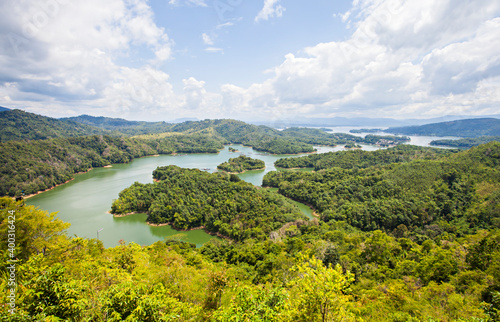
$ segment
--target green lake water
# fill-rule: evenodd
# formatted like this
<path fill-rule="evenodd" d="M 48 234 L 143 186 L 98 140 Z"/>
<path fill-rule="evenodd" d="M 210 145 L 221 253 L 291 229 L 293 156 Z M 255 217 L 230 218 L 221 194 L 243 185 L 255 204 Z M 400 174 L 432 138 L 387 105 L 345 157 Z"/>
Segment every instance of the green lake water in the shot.
<path fill-rule="evenodd" d="M 215 173 L 217 165 L 237 156 L 242 153 L 250 157 L 263 160 L 266 164 L 266 170 L 250 171 L 239 175 L 240 178 L 257 186 L 261 186 L 263 177 L 267 172 L 275 170 L 274 163 L 277 159 L 284 157 L 294 157 L 298 155 L 272 155 L 255 151 L 251 148 L 238 145 L 230 145 L 240 152 L 229 152 L 228 147 L 217 154 L 203 154 L 165 155 L 157 157 L 148 157 L 137 159 L 128 164 L 116 164 L 109 168 L 97 168 L 87 173 L 76 175 L 74 180 L 51 190 L 40 194 L 26 200 L 27 204 L 33 205 L 50 212 L 58 212 L 58 217 L 62 220 L 71 224 L 67 234 L 87 238 L 96 238 L 99 229 L 99 238 L 107 248 L 118 245 L 120 240 L 127 242 L 134 242 L 141 245 L 148 245 L 166 238 L 177 238 L 181 240 L 194 243 L 200 246 L 214 237 L 201 230 L 195 230 L 184 232 L 177 231 L 168 226 L 153 227 L 146 224 L 146 214 L 139 214 L 119 218 L 115 218 L 108 212 L 114 199 L 118 198 L 118 193 L 135 182 L 148 183 L 152 182 L 152 173 L 158 166 L 175 165 L 186 168 L 196 168 Z M 343 147 L 316 147 L 320 153 L 343 150 Z M 312 219 L 312 210 L 304 204 L 296 203 L 299 207 L 308 217 Z M 374 150 L 378 147 L 364 146 L 365 150 Z"/>

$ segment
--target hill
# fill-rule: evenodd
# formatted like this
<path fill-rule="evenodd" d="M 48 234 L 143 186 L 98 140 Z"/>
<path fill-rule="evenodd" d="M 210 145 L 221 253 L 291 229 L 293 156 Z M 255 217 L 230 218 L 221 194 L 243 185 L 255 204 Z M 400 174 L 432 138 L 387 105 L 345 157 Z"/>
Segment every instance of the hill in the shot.
<path fill-rule="evenodd" d="M 0 106 L 0 112 L 7 111 L 11 110 L 10 109 Z"/>
<path fill-rule="evenodd" d="M 475 137 L 486 136 L 500 136 L 500 119 L 492 118 L 480 118 L 478 119 L 473 119 L 459 120 L 448 122 L 435 123 L 419 126 L 395 127 L 384 130 L 384 132 L 388 133 L 408 135 L 443 136 Z"/>
<path fill-rule="evenodd" d="M 110 131 L 116 131 L 129 136 L 147 134 L 170 132 L 171 124 L 164 122 L 131 121 L 120 118 L 98 117 L 87 115 L 81 115 L 76 117 L 62 118 L 63 121 L 71 121 L 96 127 Z"/>
<path fill-rule="evenodd" d="M 332 154 L 324 160 L 314 160 L 310 165 L 322 170 L 313 173 L 296 171 L 269 172 L 264 178 L 262 186 L 277 187 L 284 196 L 312 204 L 321 214 L 323 220 L 327 222 L 331 220 L 344 221 L 355 227 L 367 231 L 378 229 L 395 234 L 401 229 L 406 230 L 406 235 L 415 239 L 430 238 L 438 231 L 447 231 L 458 236 L 493 227 L 500 228 L 500 185 L 500 172 L 498 168 L 500 161 L 500 143 L 493 142 L 455 153 L 434 154 L 431 150 L 416 150 L 360 153 L 356 151 Z"/>
<path fill-rule="evenodd" d="M 41 140 L 62 137 L 74 137 L 99 134 L 105 134 L 110 132 L 98 128 L 68 120 L 65 121 L 19 110 L 8 110 L 0 113 L 0 141 L 3 142 L 13 140 L 22 140 L 26 139 L 33 140 Z"/>

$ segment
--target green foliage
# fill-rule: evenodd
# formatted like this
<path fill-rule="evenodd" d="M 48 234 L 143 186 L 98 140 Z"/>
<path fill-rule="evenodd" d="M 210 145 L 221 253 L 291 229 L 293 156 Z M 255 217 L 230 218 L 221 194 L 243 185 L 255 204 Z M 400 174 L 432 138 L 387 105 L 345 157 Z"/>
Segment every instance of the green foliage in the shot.
<path fill-rule="evenodd" d="M 305 218 L 298 208 L 290 201 L 276 193 L 263 189 L 258 189 L 252 185 L 243 181 L 233 182 L 228 174 L 220 173 L 211 174 L 195 169 L 183 169 L 176 166 L 158 167 L 153 173 L 153 177 L 157 182 L 150 184 L 135 183 L 130 187 L 120 192 L 119 198 L 113 202 L 112 213 L 121 214 L 136 212 L 148 212 L 148 221 L 152 223 L 171 223 L 176 229 L 187 229 L 199 227 L 203 227 L 210 232 L 217 233 L 235 240 L 243 240 L 249 238 L 265 239 L 271 232 L 280 228 L 286 223 Z"/>
<path fill-rule="evenodd" d="M 235 295 L 231 300 L 230 305 L 221 308 L 213 314 L 212 319 L 214 321 L 226 322 L 228 321 L 265 322 L 277 322 L 286 321 L 289 312 L 286 309 L 286 300 L 288 295 L 285 289 L 279 287 L 271 290 L 261 289 L 257 289 L 245 285 L 241 286 L 239 285 L 234 288 Z"/>
<path fill-rule="evenodd" d="M 96 117 L 88 115 L 82 115 L 75 117 L 63 118 L 62 121 L 70 121 L 88 125 L 121 134 L 129 136 L 149 134 L 168 132 L 173 125 L 165 122 L 154 122 L 134 121 L 130 121 L 120 118 Z"/>
<path fill-rule="evenodd" d="M 500 176 L 498 168 L 500 157 L 500 144 L 494 142 L 463 152 L 451 154 L 434 150 L 408 147 L 399 147 L 385 151 L 366 152 L 360 151 L 342 152 L 315 158 L 314 167 L 324 169 L 316 172 L 284 171 L 267 173 L 263 181 L 263 186 L 278 187 L 280 193 L 293 199 L 308 202 L 321 212 L 323 221 L 344 221 L 367 232 L 378 229 L 422 241 L 427 238 L 438 239 L 445 235 L 458 236 L 483 228 L 495 227 L 500 221 L 500 214 L 498 210 L 500 188 L 498 184 Z M 293 165 L 312 166 L 308 162 L 314 158 L 309 157 L 289 162 Z M 352 165 L 359 165 L 360 170 Z"/>
<path fill-rule="evenodd" d="M 382 150 L 372 151 L 368 151 L 360 150 L 332 152 L 321 154 L 317 154 L 295 158 L 286 158 L 280 159 L 275 162 L 276 166 L 282 168 L 313 168 L 316 170 L 326 169 L 334 167 L 338 167 L 346 169 L 359 168 L 365 168 L 377 165 L 383 165 L 387 164 L 408 162 L 419 159 L 428 160 L 437 159 L 457 151 L 430 148 L 408 145 L 400 145 L 396 147 Z"/>
<path fill-rule="evenodd" d="M 449 140 L 445 139 L 441 140 L 434 140 L 430 142 L 431 145 L 436 146 L 445 146 L 466 149 L 476 146 L 494 141 L 500 142 L 500 136 L 480 136 L 482 137 L 470 138 L 466 138 L 455 140 Z"/>
<path fill-rule="evenodd" d="M 176 135 L 163 138 L 142 139 L 132 138 L 115 138 L 108 136 L 92 136 L 73 138 L 61 138 L 37 141 L 11 141 L 0 144 L 1 177 L 0 182 L 0 195 L 20 196 L 23 191 L 27 195 L 51 188 L 72 179 L 75 173 L 83 172 L 95 167 L 100 167 L 114 163 L 127 163 L 138 157 L 157 154 L 186 153 L 216 153 L 223 148 L 223 144 L 215 138 L 198 135 Z"/>
<path fill-rule="evenodd" d="M 66 237 L 60 234 L 65 228 L 42 211 L 2 198 L 2 212 L 15 211 L 17 227 L 38 227 L 29 243 L 42 246 L 46 240 L 52 243 L 45 252 L 28 251 L 41 246 L 18 249 L 28 255 L 16 263 L 17 293 L 17 313 L 11 316 L 5 305 L 0 307 L 0 321 L 291 321 L 488 321 L 498 320 L 500 275 L 499 230 L 492 230 L 457 238 L 445 233 L 434 241 L 428 240 L 420 245 L 408 238 L 391 236 L 381 231 L 361 232 L 344 222 L 298 221 L 286 225 L 280 240 L 250 238 L 238 243 L 222 240 L 213 241 L 198 249 L 189 244 L 170 240 L 143 247 L 133 243 L 105 249 L 100 241 Z M 174 169 L 160 169 L 157 177 L 176 175 L 182 175 L 182 170 Z M 2 266 L 0 288 L 7 289 L 8 275 Z M 7 292 L 1 292 L 0 301 L 7 304 Z M 8 258 L 8 249 L 0 248 L 2 258 Z M 448 171 L 447 182 L 454 182 L 454 174 Z M 399 236 L 409 232 L 400 227 Z M 215 175 L 215 182 L 226 177 Z"/>
<path fill-rule="evenodd" d="M 349 311 L 349 299 L 350 285 L 354 280 L 354 275 L 349 272 L 343 273 L 341 266 L 339 264 L 334 268 L 324 266 L 322 262 L 314 257 L 308 259 L 302 258 L 300 263 L 293 269 L 298 276 L 290 282 L 291 292 L 293 295 L 291 314 L 294 321 L 355 321 L 354 317 Z"/>
<path fill-rule="evenodd" d="M 0 112 L 0 142 L 4 142 L 14 140 L 40 140 L 63 137 L 74 137 L 87 135 L 106 134 L 110 134 L 108 132 L 92 126 L 86 125 L 71 121 L 64 121 L 35 114 L 16 109 Z"/>
<path fill-rule="evenodd" d="M 8 243 L 6 243 L 10 234 L 15 233 L 15 241 L 16 247 L 13 256 L 9 259 L 14 259 L 27 260 L 31 255 L 40 254 L 58 253 L 58 247 L 62 245 L 66 239 L 64 232 L 70 225 L 56 218 L 56 213 L 48 213 L 45 211 L 37 209 L 33 206 L 24 205 L 23 202 L 15 202 L 10 198 L 4 197 L 0 199 L 0 241 L 0 252 L 7 252 Z M 2 267 L 7 264 L 3 262 Z"/>
<path fill-rule="evenodd" d="M 265 162 L 261 160 L 257 159 L 253 159 L 247 156 L 241 155 L 240 157 L 228 159 L 230 160 L 217 166 L 218 169 L 234 173 L 241 173 L 245 171 L 250 170 L 265 169 Z"/>

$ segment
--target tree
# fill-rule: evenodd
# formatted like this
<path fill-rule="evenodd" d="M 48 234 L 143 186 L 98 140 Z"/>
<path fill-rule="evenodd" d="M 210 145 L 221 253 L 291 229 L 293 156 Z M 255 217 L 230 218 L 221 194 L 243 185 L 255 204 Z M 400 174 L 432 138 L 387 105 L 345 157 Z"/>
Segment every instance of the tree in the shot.
<path fill-rule="evenodd" d="M 354 281 L 354 275 L 349 272 L 344 274 L 340 265 L 336 265 L 335 268 L 325 266 L 320 260 L 314 257 L 308 258 L 302 255 L 298 258 L 302 261 L 292 269 L 297 273 L 297 277 L 291 281 L 289 285 L 292 289 L 291 294 L 296 294 L 290 303 L 293 309 L 292 314 L 294 320 L 303 321 L 345 321 L 351 320 L 348 308 L 350 284 Z"/>

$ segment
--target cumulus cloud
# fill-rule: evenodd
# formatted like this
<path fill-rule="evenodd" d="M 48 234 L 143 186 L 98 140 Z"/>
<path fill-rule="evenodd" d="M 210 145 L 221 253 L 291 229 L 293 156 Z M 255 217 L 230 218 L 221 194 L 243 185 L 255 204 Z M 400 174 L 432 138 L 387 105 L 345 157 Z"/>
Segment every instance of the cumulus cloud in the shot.
<path fill-rule="evenodd" d="M 146 0 L 109 0 L 104 7 L 98 0 L 77 1 L 49 0 L 37 2 L 26 0 L 4 0 L 0 5 L 0 101 L 11 107 L 29 107 L 30 111 L 61 116 L 78 113 L 80 107 L 93 108 L 96 114 L 157 120 L 156 115 L 168 115 L 174 118 L 187 116 L 279 120 L 305 116 L 328 116 L 431 117 L 446 114 L 497 114 L 500 101 L 500 47 L 497 39 L 500 32 L 500 2 L 487 0 L 462 0 L 458 2 L 425 0 L 355 0 L 350 10 L 336 17 L 344 22 L 352 34 L 344 40 L 325 42 L 285 56 L 282 63 L 270 69 L 267 80 L 244 87 L 233 84 L 224 84 L 218 93 L 208 91 L 206 82 L 187 76 L 176 92 L 168 74 L 160 69 L 162 62 L 171 59 L 173 43 L 164 30 L 155 24 L 153 13 Z M 254 21 L 259 21 L 281 16 L 284 9 L 277 0 L 265 0 L 263 8 Z M 123 66 L 118 62 L 135 50 L 150 53 L 149 58 L 130 67 Z M 208 33 L 201 36 L 208 52 L 224 52 L 215 45 L 215 34 Z M 172 5 L 206 6 L 205 0 L 169 0 Z"/>
<path fill-rule="evenodd" d="M 341 16 L 352 29 L 352 36 L 344 41 L 323 43 L 304 49 L 300 54 L 286 54 L 283 63 L 272 70 L 274 75 L 263 84 L 260 90 L 256 84 L 246 89 L 225 87 L 222 92 L 225 101 L 237 102 L 255 110 L 271 106 L 284 115 L 300 110 L 326 116 L 341 115 L 345 116 L 374 115 L 390 117 L 429 116 L 456 113 L 482 113 L 491 110 L 490 106 L 498 103 L 498 95 L 492 95 L 493 88 L 499 91 L 498 82 L 487 82 L 500 76 L 500 47 L 496 39 L 500 31 L 500 3 L 483 0 L 465 0 L 460 2 L 423 0 L 357 0 L 350 11 Z M 489 95 L 480 102 L 477 98 L 482 95 Z M 276 4 L 273 0 L 265 4 Z"/>
<path fill-rule="evenodd" d="M 131 109 L 135 104 L 139 108 L 145 104 L 160 105 L 160 98 L 173 95 L 167 80 L 169 75 L 159 75 L 152 67 L 136 68 L 125 68 L 116 63 L 119 58 L 126 55 L 133 48 L 150 51 L 152 59 L 143 62 L 144 66 L 156 66 L 171 57 L 171 42 L 165 31 L 154 23 L 153 13 L 146 0 L 108 0 L 105 7 L 99 0 L 76 1 L 72 2 L 57 0 L 34 2 L 26 0 L 5 0 L 0 5 L 1 18 L 0 27 L 0 86 L 7 97 L 18 104 L 32 105 L 37 101 L 51 102 L 55 106 L 59 101 L 60 107 L 59 115 L 63 114 L 71 104 L 88 104 L 97 108 L 104 106 L 110 109 Z M 136 83 L 148 81 L 155 78 L 157 86 L 151 90 Z M 157 97 L 155 91 L 163 94 Z"/>
<path fill-rule="evenodd" d="M 279 17 L 277 18 L 282 17 L 283 13 L 285 10 L 285 8 L 279 4 L 280 0 L 265 0 L 263 8 L 261 10 L 255 18 L 255 22 L 258 22 L 262 20 L 269 20 L 270 18 Z"/>

